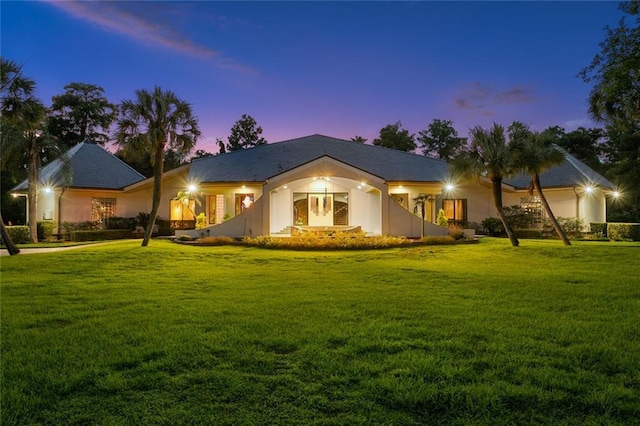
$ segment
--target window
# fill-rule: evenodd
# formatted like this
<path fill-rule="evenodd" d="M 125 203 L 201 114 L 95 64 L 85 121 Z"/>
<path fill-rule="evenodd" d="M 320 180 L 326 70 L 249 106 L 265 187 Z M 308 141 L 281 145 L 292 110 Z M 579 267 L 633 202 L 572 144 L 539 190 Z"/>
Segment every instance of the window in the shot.
<path fill-rule="evenodd" d="M 395 194 L 390 194 L 393 199 L 397 202 L 403 207 L 408 210 L 409 207 L 408 202 L 408 193 L 393 193 Z"/>
<path fill-rule="evenodd" d="M 303 226 L 308 225 L 308 195 L 305 193 L 293 193 L 293 211 L 294 225 Z"/>
<path fill-rule="evenodd" d="M 180 200 L 171 200 L 170 209 L 171 207 L 170 219 L 173 221 L 180 221 L 187 220 L 191 221 L 195 220 L 195 200 L 188 200 L 188 204 Z"/>
<path fill-rule="evenodd" d="M 235 214 L 237 215 L 243 212 L 247 209 L 253 204 L 254 200 L 254 193 L 248 194 L 235 194 Z"/>
<path fill-rule="evenodd" d="M 447 218 L 449 222 L 453 222 L 455 224 L 459 224 L 467 221 L 467 199 L 444 199 L 443 202 L 443 209 Z"/>
<path fill-rule="evenodd" d="M 224 218 L 224 195 L 222 194 L 209 195 L 209 214 L 208 216 L 210 224 L 218 224 L 223 222 Z"/>
<path fill-rule="evenodd" d="M 532 228 L 537 229 L 542 228 L 543 222 L 543 212 L 540 198 L 537 196 L 530 196 L 528 197 L 521 197 L 520 207 L 525 214 L 531 218 L 531 224 Z"/>
<path fill-rule="evenodd" d="M 116 216 L 116 198 L 92 198 L 92 202 L 91 219 L 94 222 L 103 223 L 107 219 Z"/>

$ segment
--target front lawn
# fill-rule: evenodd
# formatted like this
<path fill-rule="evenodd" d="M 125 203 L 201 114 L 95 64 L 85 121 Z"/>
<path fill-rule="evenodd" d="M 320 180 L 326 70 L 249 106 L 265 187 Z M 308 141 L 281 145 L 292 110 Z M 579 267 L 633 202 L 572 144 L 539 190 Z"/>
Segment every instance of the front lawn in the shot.
<path fill-rule="evenodd" d="M 640 424 L 640 243 L 578 242 L 567 248 L 557 241 L 524 241 L 519 249 L 510 247 L 506 239 L 484 239 L 476 245 L 426 246 L 369 251 L 299 252 L 231 246 L 197 247 L 154 241 L 145 249 L 135 240 L 57 253 L 6 257 L 1 259 L 1 424 L 217 424 L 631 424 Z"/>

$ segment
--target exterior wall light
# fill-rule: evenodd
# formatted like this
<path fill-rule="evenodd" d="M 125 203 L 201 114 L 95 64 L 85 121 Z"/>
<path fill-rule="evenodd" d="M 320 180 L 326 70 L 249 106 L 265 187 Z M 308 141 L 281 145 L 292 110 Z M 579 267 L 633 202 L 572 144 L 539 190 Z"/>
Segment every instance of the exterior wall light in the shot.
<path fill-rule="evenodd" d="M 45 194 L 51 194 L 52 192 L 52 188 L 47 186 L 48 187 L 44 187 L 43 190 Z"/>
<path fill-rule="evenodd" d="M 613 198 L 618 199 L 620 196 L 620 192 L 616 190 L 617 191 L 613 191 L 611 194 Z"/>
<path fill-rule="evenodd" d="M 593 186 L 589 185 L 587 186 L 585 186 L 584 191 L 588 194 L 592 193 L 594 189 Z"/>
<path fill-rule="evenodd" d="M 188 192 L 196 192 L 197 190 L 197 186 L 193 184 L 189 184 L 191 185 L 188 185 Z"/>
<path fill-rule="evenodd" d="M 455 188 L 455 186 L 453 184 L 449 183 L 448 182 L 445 186 L 445 190 L 449 192 L 454 190 Z"/>

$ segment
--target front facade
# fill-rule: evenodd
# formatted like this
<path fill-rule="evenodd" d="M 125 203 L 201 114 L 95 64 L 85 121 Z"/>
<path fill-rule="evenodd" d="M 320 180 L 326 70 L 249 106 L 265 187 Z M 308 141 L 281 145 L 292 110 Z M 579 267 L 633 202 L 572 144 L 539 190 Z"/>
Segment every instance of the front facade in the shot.
<path fill-rule="evenodd" d="M 177 229 L 194 226 L 196 215 L 204 213 L 207 228 L 195 230 L 177 230 L 176 235 L 239 237 L 265 235 L 285 236 L 297 231 L 312 230 L 359 230 L 371 235 L 400 235 L 410 237 L 447 234 L 447 229 L 435 225 L 438 210 L 443 209 L 450 223 L 466 226 L 496 215 L 489 183 L 481 178 L 478 183 L 452 182 L 446 162 L 428 157 L 318 135 L 314 135 L 201 159 L 166 173 L 163 180 L 163 193 L 159 216 L 171 220 Z M 54 186 L 49 192 L 41 191 L 38 205 L 39 217 L 61 222 L 104 221 L 113 216 L 132 217 L 151 210 L 152 180 L 127 173 L 130 183 L 123 186 L 119 183 L 103 188 L 89 188 L 71 184 Z M 585 224 L 606 221 L 606 195 L 613 190 L 613 184 L 566 153 L 566 162 L 541 175 L 545 193 L 557 217 L 582 217 Z M 506 206 L 517 205 L 534 212 L 541 212 L 540 202 L 528 192 L 529 177 L 518 176 L 504 182 L 502 203 Z M 187 203 L 174 199 L 179 191 L 191 190 Z M 100 165 L 94 162 L 94 174 L 105 174 Z M 25 192 L 22 184 L 15 190 Z"/>

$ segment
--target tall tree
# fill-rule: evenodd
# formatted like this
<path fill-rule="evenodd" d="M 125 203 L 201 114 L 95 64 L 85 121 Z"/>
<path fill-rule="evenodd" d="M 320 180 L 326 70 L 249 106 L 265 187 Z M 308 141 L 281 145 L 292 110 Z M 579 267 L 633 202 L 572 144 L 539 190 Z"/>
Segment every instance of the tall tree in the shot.
<path fill-rule="evenodd" d="M 154 228 L 162 193 L 162 182 L 165 151 L 171 149 L 185 155 L 189 153 L 195 145 L 200 133 L 197 119 L 193 113 L 190 104 L 180 99 L 172 91 L 163 91 L 160 87 L 156 86 L 153 91 L 137 90 L 135 100 L 122 101 L 120 115 L 117 122 L 117 144 L 123 148 L 125 156 L 130 157 L 143 156 L 149 152 L 154 171 L 152 207 L 149 220 L 142 242 L 142 246 L 147 246 Z"/>
<path fill-rule="evenodd" d="M 389 148 L 396 149 L 401 151 L 410 152 L 416 149 L 415 134 L 409 134 L 408 130 L 402 128 L 402 123 L 399 121 L 394 124 L 389 124 L 381 129 L 379 137 L 373 140 L 373 145 Z"/>
<path fill-rule="evenodd" d="M 478 125 L 470 130 L 471 142 L 469 146 L 461 150 L 451 163 L 454 173 L 466 179 L 478 179 L 483 176 L 489 179 L 492 185 L 492 190 L 495 209 L 498 216 L 502 222 L 507 235 L 513 246 L 518 246 L 519 242 L 513 230 L 504 213 L 502 199 L 502 180 L 514 173 L 513 155 L 512 150 L 506 139 L 503 126 L 494 123 L 490 129 L 484 129 Z"/>
<path fill-rule="evenodd" d="M 607 177 L 620 186 L 621 193 L 619 199 L 612 199 L 607 212 L 609 221 L 640 222 L 640 129 L 633 131 L 621 131 L 610 125 L 607 129 L 608 140 L 605 146 L 605 151 L 608 162 Z"/>
<path fill-rule="evenodd" d="M 554 145 L 555 140 L 549 132 L 547 134 L 530 131 L 529 127 L 519 122 L 513 122 L 508 129 L 510 143 L 514 157 L 514 167 L 523 171 L 531 176 L 531 184 L 529 190 L 530 194 L 536 193 L 539 198 L 543 207 L 557 234 L 566 246 L 571 244 L 564 230 L 558 222 L 543 192 L 540 180 L 540 174 L 551 167 L 564 162 L 564 156 Z"/>
<path fill-rule="evenodd" d="M 601 128 L 588 128 L 581 127 L 571 132 L 561 134 L 556 140 L 557 144 L 571 154 L 592 168 L 598 171 L 603 172 L 604 141 L 605 133 Z M 551 131 L 548 129 L 543 132 L 547 136 L 553 136 Z"/>
<path fill-rule="evenodd" d="M 446 120 L 434 119 L 428 126 L 426 130 L 420 131 L 417 139 L 420 145 L 423 150 L 423 154 L 450 161 L 464 145 L 467 139 L 458 137 L 458 134 L 451 120 Z"/>
<path fill-rule="evenodd" d="M 364 144 L 367 140 L 367 139 L 361 136 L 358 135 L 353 137 L 350 140 L 357 143 Z"/>
<path fill-rule="evenodd" d="M 58 144 L 66 148 L 70 148 L 76 144 L 88 139 L 98 144 L 103 145 L 109 141 L 109 129 L 117 115 L 117 106 L 109 102 L 105 96 L 103 87 L 91 84 L 73 82 L 64 87 L 65 93 L 52 97 L 51 113 L 48 122 L 48 130 L 50 135 L 58 139 Z"/>
<path fill-rule="evenodd" d="M 31 242 L 38 242 L 37 233 L 37 202 L 39 175 L 41 164 L 40 152 L 45 138 L 41 138 L 46 114 L 46 109 L 40 100 L 33 95 L 36 86 L 35 81 L 23 75 L 21 66 L 12 61 L 0 57 L 1 116 L 2 120 L 0 145 L 2 156 L 2 168 L 17 158 L 26 155 L 28 163 L 28 194 L 27 201 L 29 213 L 28 222 Z"/>
<path fill-rule="evenodd" d="M 261 135 L 263 131 L 262 127 L 258 126 L 256 120 L 249 115 L 243 114 L 241 118 L 232 126 L 228 139 L 228 143 L 226 147 L 226 151 L 232 151 L 250 148 L 260 145 L 266 144 L 267 142 Z"/>
<path fill-rule="evenodd" d="M 218 154 L 222 154 L 226 153 L 226 149 L 225 144 L 222 138 L 216 138 L 216 142 L 218 146 L 219 149 Z"/>
<path fill-rule="evenodd" d="M 620 2 L 619 8 L 626 16 L 622 17 L 617 28 L 605 27 L 606 37 L 600 44 L 601 51 L 594 57 L 589 66 L 585 67 L 579 74 L 585 82 L 594 84 L 589 96 L 589 111 L 593 119 L 606 124 L 614 126 L 623 131 L 640 128 L 640 0 Z M 630 24 L 625 20 L 630 17 Z"/>

